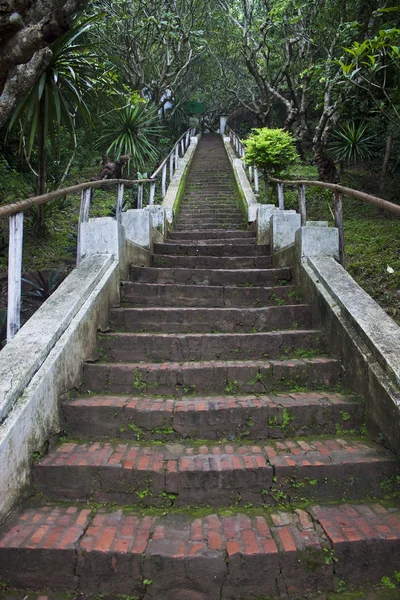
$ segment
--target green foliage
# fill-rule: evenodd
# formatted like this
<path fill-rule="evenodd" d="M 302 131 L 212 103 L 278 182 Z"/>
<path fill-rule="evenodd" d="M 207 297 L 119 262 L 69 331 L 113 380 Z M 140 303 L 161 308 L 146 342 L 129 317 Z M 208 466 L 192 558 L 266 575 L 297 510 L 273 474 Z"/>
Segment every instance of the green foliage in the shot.
<path fill-rule="evenodd" d="M 47 68 L 29 92 L 27 96 L 22 99 L 15 111 L 9 125 L 9 131 L 19 124 L 21 131 L 21 147 L 24 146 L 27 159 L 31 156 L 41 119 L 44 121 L 44 139 L 49 138 L 53 147 L 57 146 L 59 129 L 62 123 L 73 137 L 75 129 L 75 117 L 78 112 L 86 122 L 90 123 L 90 113 L 83 96 L 85 92 L 92 90 L 93 86 L 91 79 L 95 77 L 98 70 L 98 61 L 85 42 L 79 40 L 83 35 L 103 14 L 84 19 L 77 19 L 71 29 L 52 44 L 52 59 Z"/>
<path fill-rule="evenodd" d="M 98 147 L 107 147 L 105 152 L 114 154 L 117 158 L 122 155 L 128 155 L 133 162 L 135 171 L 142 170 L 148 160 L 154 162 L 158 159 L 158 153 L 156 149 L 155 142 L 163 134 L 163 128 L 159 122 L 158 111 L 156 107 L 149 108 L 146 104 L 140 103 L 136 105 L 129 104 L 121 108 L 115 107 L 108 117 L 108 120 L 103 135 L 99 138 L 97 143 Z"/>
<path fill-rule="evenodd" d="M 32 279 L 22 278 L 23 281 L 31 286 L 31 289 L 27 292 L 24 295 L 39 299 L 43 301 L 49 298 L 51 294 L 55 291 L 60 284 L 63 278 L 62 275 L 62 267 L 59 267 L 54 273 L 48 273 L 41 271 L 37 271 L 36 274 L 31 274 Z"/>
<path fill-rule="evenodd" d="M 334 159 L 348 163 L 360 161 L 368 159 L 374 155 L 376 146 L 376 140 L 374 135 L 368 135 L 368 127 L 365 122 L 359 123 L 352 121 L 347 123 L 343 123 L 338 130 L 333 133 L 333 140 L 329 147 L 330 153 Z"/>
<path fill-rule="evenodd" d="M 260 129 L 253 129 L 251 134 L 248 139 L 243 142 L 246 149 L 246 154 L 245 159 L 247 164 L 256 166 L 269 174 L 281 175 L 300 159 L 295 146 L 293 135 L 281 129 L 258 128 Z"/>

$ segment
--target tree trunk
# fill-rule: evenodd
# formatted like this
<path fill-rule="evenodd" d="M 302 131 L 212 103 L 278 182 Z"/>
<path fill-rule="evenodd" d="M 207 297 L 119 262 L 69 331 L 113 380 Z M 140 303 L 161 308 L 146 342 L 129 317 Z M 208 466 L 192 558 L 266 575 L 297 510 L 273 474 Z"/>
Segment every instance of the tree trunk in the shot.
<path fill-rule="evenodd" d="M 45 96 L 44 93 L 41 99 L 39 107 L 38 132 L 38 154 L 39 158 L 38 181 L 38 195 L 43 195 L 46 191 L 46 150 L 45 127 Z M 38 217 L 37 226 L 39 235 L 43 235 L 45 231 L 45 205 L 38 205 L 37 209 L 38 211 Z"/>
<path fill-rule="evenodd" d="M 393 142 L 393 136 L 389 135 L 387 139 L 385 155 L 383 163 L 381 172 L 379 189 L 380 193 L 382 193 L 384 189 L 390 159 L 392 146 Z"/>

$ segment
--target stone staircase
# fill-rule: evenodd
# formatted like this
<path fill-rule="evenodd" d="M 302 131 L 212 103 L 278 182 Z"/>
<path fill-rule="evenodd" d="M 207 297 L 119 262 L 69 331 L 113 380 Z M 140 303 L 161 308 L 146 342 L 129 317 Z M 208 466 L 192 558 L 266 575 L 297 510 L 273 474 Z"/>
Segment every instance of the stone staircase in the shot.
<path fill-rule="evenodd" d="M 51 444 L 49 452 L 38 460 L 34 469 L 34 495 L 3 529 L 0 538 L 0 580 L 19 590 L 6 598 L 25 598 L 28 589 L 72 593 L 74 598 L 115 598 L 156 600 L 225 600 L 325 598 L 328 592 L 375 582 L 400 570 L 400 514 L 393 492 L 399 466 L 393 454 L 366 437 L 363 401 L 340 390 L 340 362 L 327 354 L 324 333 L 314 328 L 309 306 L 303 304 L 289 268 L 272 269 L 268 247 L 257 246 L 254 233 L 244 230 L 236 193 L 221 141 L 217 136 L 206 136 L 201 140 L 175 229 L 166 242 L 155 246 L 152 268 L 131 267 L 131 280 L 122 285 L 121 306 L 110 311 L 110 332 L 98 336 L 99 361 L 85 364 L 82 393 L 61 403 L 66 437 Z"/>

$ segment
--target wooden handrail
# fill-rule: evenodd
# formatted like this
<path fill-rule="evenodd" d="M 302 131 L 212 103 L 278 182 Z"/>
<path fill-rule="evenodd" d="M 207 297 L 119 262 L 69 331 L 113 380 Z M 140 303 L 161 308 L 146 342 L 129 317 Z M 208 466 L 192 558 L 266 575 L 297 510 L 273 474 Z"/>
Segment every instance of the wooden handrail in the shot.
<path fill-rule="evenodd" d="M 150 179 L 133 180 L 117 179 L 107 179 L 103 180 L 93 181 L 79 184 L 51 192 L 38 196 L 33 197 L 0 207 L 0 217 L 5 217 L 12 216 L 20 212 L 23 212 L 37 205 L 45 204 L 50 201 L 64 196 L 70 194 L 81 192 L 88 189 L 95 189 L 107 186 L 118 185 L 122 184 L 127 187 L 130 187 L 137 184 L 151 182 Z"/>
<path fill-rule="evenodd" d="M 175 153 L 176 149 L 176 146 L 187 136 L 188 132 L 192 132 L 195 128 L 191 127 L 181 135 L 181 137 L 176 141 L 172 150 L 158 167 L 154 173 L 150 176 L 150 179 L 154 179 L 162 170 L 170 158 L 171 155 Z"/>
<path fill-rule="evenodd" d="M 317 180 L 284 180 L 268 177 L 268 181 L 279 184 L 294 185 L 303 185 L 313 187 L 318 187 L 324 189 L 328 189 L 334 192 L 372 204 L 393 214 L 400 216 L 400 206 L 391 202 L 367 193 L 356 190 L 337 184 L 330 183 Z"/>

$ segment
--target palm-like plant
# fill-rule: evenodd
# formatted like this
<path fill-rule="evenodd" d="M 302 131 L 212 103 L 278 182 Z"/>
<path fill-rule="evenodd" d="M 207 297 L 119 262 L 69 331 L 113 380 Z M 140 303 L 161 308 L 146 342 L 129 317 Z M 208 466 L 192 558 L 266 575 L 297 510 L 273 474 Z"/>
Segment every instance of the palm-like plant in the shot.
<path fill-rule="evenodd" d="M 342 124 L 340 128 L 333 133 L 333 140 L 330 146 L 330 152 L 335 160 L 342 162 L 349 163 L 370 158 L 374 155 L 375 145 L 375 135 L 367 135 L 367 125 L 364 123 L 351 122 Z"/>
<path fill-rule="evenodd" d="M 99 139 L 97 143 L 98 147 L 103 147 L 107 146 L 106 153 L 114 154 L 118 159 L 121 155 L 128 155 L 135 166 L 136 171 L 143 169 L 148 161 L 155 162 L 159 156 L 154 142 L 163 135 L 163 128 L 160 123 L 157 106 L 149 108 L 145 103 L 141 102 L 135 105 L 129 104 L 121 108 L 116 107 L 108 116 L 108 121 L 103 134 Z"/>
<path fill-rule="evenodd" d="M 14 113 L 9 125 L 9 132 L 18 123 L 21 129 L 21 143 L 28 161 L 36 144 L 38 148 L 38 194 L 43 194 L 46 190 L 46 142 L 48 137 L 54 149 L 58 147 L 60 129 L 62 125 L 70 133 L 74 147 L 76 146 L 75 129 L 75 119 L 77 114 L 81 115 L 86 122 L 90 122 L 90 113 L 84 99 L 84 93 L 93 88 L 93 79 L 99 67 L 97 58 L 88 44 L 81 41 L 82 35 L 103 15 L 96 15 L 89 18 L 77 19 L 70 30 L 52 44 L 52 58 L 50 64 L 26 96 L 21 100 Z M 40 226 L 44 229 L 44 207 L 40 206 L 41 211 Z"/>

